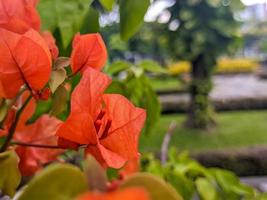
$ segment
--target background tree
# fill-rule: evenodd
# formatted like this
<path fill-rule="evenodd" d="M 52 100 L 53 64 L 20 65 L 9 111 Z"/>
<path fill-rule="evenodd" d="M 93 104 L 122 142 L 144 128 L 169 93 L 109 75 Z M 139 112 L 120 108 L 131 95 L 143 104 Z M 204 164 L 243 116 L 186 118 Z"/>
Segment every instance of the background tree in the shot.
<path fill-rule="evenodd" d="M 209 100 L 209 94 L 212 88 L 212 83 L 211 76 L 216 63 L 217 58 L 228 51 L 230 45 L 237 36 L 237 28 L 239 27 L 239 23 L 234 18 L 234 10 L 239 9 L 243 6 L 240 1 L 225 1 L 218 0 L 214 1 L 210 0 L 191 0 L 189 1 L 177 1 L 170 7 L 168 9 L 171 15 L 171 17 L 167 25 L 171 26 L 175 25 L 179 28 L 168 33 L 168 37 L 170 53 L 175 59 L 182 59 L 189 60 L 192 65 L 191 75 L 192 79 L 190 89 L 190 102 L 188 119 L 186 123 L 188 127 L 195 128 L 207 128 L 214 124 L 212 116 L 212 109 Z"/>

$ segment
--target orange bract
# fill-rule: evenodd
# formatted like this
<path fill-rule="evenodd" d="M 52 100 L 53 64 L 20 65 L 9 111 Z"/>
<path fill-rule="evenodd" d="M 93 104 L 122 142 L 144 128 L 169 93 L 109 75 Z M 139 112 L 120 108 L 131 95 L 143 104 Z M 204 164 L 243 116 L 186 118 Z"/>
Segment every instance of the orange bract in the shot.
<path fill-rule="evenodd" d="M 0 0 L 0 28 L 2 24 L 3 25 L 8 24 L 10 20 L 14 20 L 15 19 L 23 21 L 26 24 L 30 27 L 38 31 L 40 30 L 40 18 L 35 8 L 38 2 L 37 0 Z M 16 28 L 15 25 L 14 28 Z"/>
<path fill-rule="evenodd" d="M 33 90 L 41 90 L 49 80 L 51 71 L 51 56 L 48 48 L 45 42 L 38 32 L 37 32 L 32 29 L 29 30 L 23 34 L 19 34 L 11 32 L 7 30 L 0 28 L 0 97 L 7 98 L 14 98 L 21 86 L 25 83 Z"/>
<path fill-rule="evenodd" d="M 58 57 L 59 53 L 58 47 L 56 45 L 56 41 L 52 34 L 48 31 L 46 31 L 42 33 L 42 36 L 46 42 L 48 46 L 53 59 L 56 59 Z"/>
<path fill-rule="evenodd" d="M 89 67 L 99 70 L 101 70 L 105 63 L 106 63 L 107 57 L 107 53 L 105 45 L 100 34 L 96 33 L 97 34 L 88 34 L 84 35 L 76 34 L 76 35 L 73 41 L 73 50 L 71 56 L 71 67 L 74 74 L 78 72 L 78 71 L 82 71 Z"/>
<path fill-rule="evenodd" d="M 150 200 L 149 196 L 146 191 L 140 188 L 128 188 L 130 189 L 119 190 L 121 191 L 112 192 L 104 194 L 93 192 L 89 192 L 78 197 L 77 200 Z"/>
<path fill-rule="evenodd" d="M 35 111 L 36 105 L 36 101 L 32 98 L 27 105 L 21 114 L 15 131 L 14 139 L 20 142 L 30 144 L 48 145 L 57 146 L 57 138 L 55 135 L 56 130 L 62 122 L 56 118 L 50 117 L 46 115 L 41 116 L 34 124 L 26 125 L 27 121 L 31 118 Z M 57 155 L 64 151 L 60 149 L 38 148 L 22 146 L 17 146 L 15 149 L 17 153 L 20 158 L 19 167 L 22 175 L 27 176 L 33 175 L 36 171 L 40 169 L 43 165 L 56 159 Z M 10 109 L 6 118 L 4 122 L 4 129 L 0 130 L 0 137 L 8 133 L 11 125 L 15 119 L 15 109 Z M 31 95 L 29 91 L 25 91 L 15 104 L 16 107 L 21 107 L 29 96 Z"/>
<path fill-rule="evenodd" d="M 14 138 L 18 141 L 31 144 L 31 143 L 43 145 L 57 145 L 57 137 L 54 135 L 61 121 L 55 118 L 51 117 L 47 115 L 42 115 L 34 124 L 28 125 L 24 125 L 24 127 L 17 131 Z M 59 154 L 63 152 L 63 150 L 57 149 L 38 148 L 32 147 L 18 146 L 15 150 L 20 158 L 19 165 L 20 170 L 23 176 L 28 176 L 33 175 L 37 171 L 42 168 L 44 164 L 54 161 Z"/>
<path fill-rule="evenodd" d="M 130 160 L 138 157 L 138 139 L 146 117 L 146 114 L 144 110 L 136 107 L 123 96 L 115 94 L 102 94 L 110 82 L 109 77 L 102 73 L 91 68 L 87 68 L 84 72 L 80 82 L 73 92 L 71 100 L 71 113 L 67 120 L 58 130 L 57 135 L 60 137 L 80 145 L 87 145 L 86 152 L 91 154 L 105 167 L 121 168 L 127 160 Z"/>

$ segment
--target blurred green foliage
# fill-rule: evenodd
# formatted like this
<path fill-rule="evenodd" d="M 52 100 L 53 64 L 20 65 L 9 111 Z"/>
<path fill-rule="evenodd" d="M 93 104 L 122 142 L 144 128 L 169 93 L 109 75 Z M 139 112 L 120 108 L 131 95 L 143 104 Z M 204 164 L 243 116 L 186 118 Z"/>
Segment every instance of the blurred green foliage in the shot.
<path fill-rule="evenodd" d="M 186 200 L 190 200 L 195 198 L 203 200 L 239 200 L 243 199 L 250 200 L 258 200 L 263 199 L 263 194 L 261 194 L 253 188 L 240 182 L 239 178 L 233 173 L 229 171 L 216 168 L 206 168 L 194 160 L 190 159 L 186 153 L 177 154 L 176 150 L 172 149 L 169 152 L 169 161 L 165 165 L 161 165 L 160 161 L 155 159 L 151 154 L 144 156 L 141 161 L 142 170 L 157 175 L 173 185 L 176 189 L 183 197 Z"/>
<path fill-rule="evenodd" d="M 119 93 L 129 98 L 134 104 L 146 109 L 147 113 L 147 118 L 145 127 L 143 131 L 147 134 L 153 132 L 155 125 L 158 121 L 160 117 L 161 111 L 161 106 L 154 89 L 150 81 L 146 75 L 148 73 L 152 74 L 165 73 L 165 69 L 155 62 L 151 60 L 143 60 L 136 64 L 120 60 L 111 64 L 105 71 L 112 76 L 113 80 L 107 91 L 109 93 Z"/>

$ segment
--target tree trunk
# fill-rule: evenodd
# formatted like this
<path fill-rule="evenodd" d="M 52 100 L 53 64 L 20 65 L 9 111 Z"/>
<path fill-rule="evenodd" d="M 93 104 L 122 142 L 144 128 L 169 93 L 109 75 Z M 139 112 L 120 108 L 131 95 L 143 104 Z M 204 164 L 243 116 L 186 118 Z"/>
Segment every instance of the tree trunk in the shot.
<path fill-rule="evenodd" d="M 190 94 L 190 102 L 188 112 L 188 118 L 186 122 L 186 126 L 190 128 L 201 129 L 207 129 L 216 124 L 212 118 L 212 108 L 209 99 L 209 94 L 212 88 L 211 72 L 212 65 L 211 67 L 207 66 L 204 55 L 199 55 L 192 63 L 191 77 Z"/>

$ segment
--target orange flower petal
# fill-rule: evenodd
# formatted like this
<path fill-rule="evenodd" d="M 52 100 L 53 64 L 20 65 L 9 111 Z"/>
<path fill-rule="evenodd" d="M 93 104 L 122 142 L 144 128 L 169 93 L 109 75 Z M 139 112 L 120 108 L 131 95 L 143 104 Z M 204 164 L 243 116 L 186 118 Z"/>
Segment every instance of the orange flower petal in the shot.
<path fill-rule="evenodd" d="M 22 35 L 14 33 L 4 29 L 0 28 L 0 84 L 0 97 L 9 98 L 13 98 L 25 81 L 33 90 L 41 90 L 48 81 L 50 77 L 51 69 L 51 58 L 49 50 L 45 42 L 39 34 L 39 33 L 32 29 L 28 31 Z"/>
<path fill-rule="evenodd" d="M 8 23 L 11 19 L 15 18 L 19 19 L 23 21 L 32 28 L 33 28 L 38 31 L 40 30 L 40 18 L 38 13 L 35 8 L 37 1 L 35 0 L 0 0 L 0 25 Z"/>
<path fill-rule="evenodd" d="M 106 107 L 108 116 L 112 119 L 112 123 L 108 133 L 108 136 L 100 141 L 101 144 L 111 151 L 116 153 L 125 158 L 130 159 L 136 158 L 138 155 L 138 142 L 140 133 L 143 126 L 146 118 L 146 114 L 145 110 L 136 107 L 129 101 L 124 97 L 120 95 L 114 94 L 107 94 L 103 96 Z"/>
<path fill-rule="evenodd" d="M 111 80 L 108 76 L 91 68 L 88 68 L 88 69 L 84 71 L 82 78 L 79 83 L 74 90 L 72 94 L 71 101 L 71 111 L 74 112 L 86 112 L 92 115 L 92 119 L 95 119 L 101 105 L 101 98 L 104 91 L 107 87 L 110 84 Z"/>
<path fill-rule="evenodd" d="M 126 189 L 113 192 L 103 194 L 95 192 L 89 192 L 78 197 L 77 200 L 150 200 L 148 193 L 143 189 L 141 188 L 130 188 Z"/>
<path fill-rule="evenodd" d="M 82 71 L 89 67 L 99 70 L 101 70 L 105 63 L 106 63 L 107 57 L 107 53 L 105 45 L 100 34 L 96 33 L 94 34 L 89 34 L 83 35 L 77 34 L 74 39 L 73 42 L 73 50 L 71 54 L 71 67 L 74 74 L 82 70 Z"/>
<path fill-rule="evenodd" d="M 41 90 L 49 80 L 52 66 L 51 60 L 51 56 L 48 48 L 45 42 L 41 36 L 37 32 L 33 30 L 29 30 L 24 34 L 18 42 L 15 48 L 14 53 L 15 60 L 19 67 L 23 75 L 23 77 L 30 87 L 34 90 Z"/>
<path fill-rule="evenodd" d="M 86 149 L 86 154 L 88 154 L 88 153 L 94 156 L 97 160 L 104 168 L 109 167 L 116 168 L 116 169 L 120 168 L 124 165 L 127 160 L 122 157 L 119 155 L 107 149 L 103 146 L 100 144 L 94 146 L 93 145 L 89 145 Z"/>
<path fill-rule="evenodd" d="M 15 133 L 14 139 L 21 142 L 38 144 L 51 145 L 57 145 L 57 138 L 55 135 L 55 133 L 58 128 L 61 121 L 55 118 L 51 117 L 47 115 L 43 115 L 33 124 L 25 126 L 20 130 Z M 51 162 L 55 160 L 57 156 L 63 152 L 63 150 L 59 149 L 37 148 L 21 146 L 17 146 L 16 151 L 20 158 L 19 167 L 23 175 L 26 176 L 32 175 L 38 170 L 46 163 Z"/>
<path fill-rule="evenodd" d="M 24 83 L 21 76 L 21 72 L 19 70 L 16 62 L 14 59 L 13 54 L 12 52 L 20 38 L 20 35 L 11 32 L 0 28 L 0 97 L 7 98 L 13 98 L 23 84 Z"/>
<path fill-rule="evenodd" d="M 75 113 L 71 113 L 67 120 L 60 127 L 56 134 L 58 136 L 67 140 L 80 144 L 96 144 L 97 142 L 96 134 L 94 124 L 90 114 L 86 113 L 82 113 L 74 112 Z"/>
<path fill-rule="evenodd" d="M 42 33 L 42 36 L 46 42 L 48 46 L 53 59 L 56 59 L 58 57 L 59 53 L 58 47 L 56 45 L 56 41 L 52 34 L 48 31 L 46 31 Z"/>
<path fill-rule="evenodd" d="M 29 30 L 30 28 L 30 26 L 22 20 L 17 18 L 13 18 L 11 19 L 6 23 L 4 23 L 0 24 L 0 27 L 16 33 L 23 34 Z"/>

